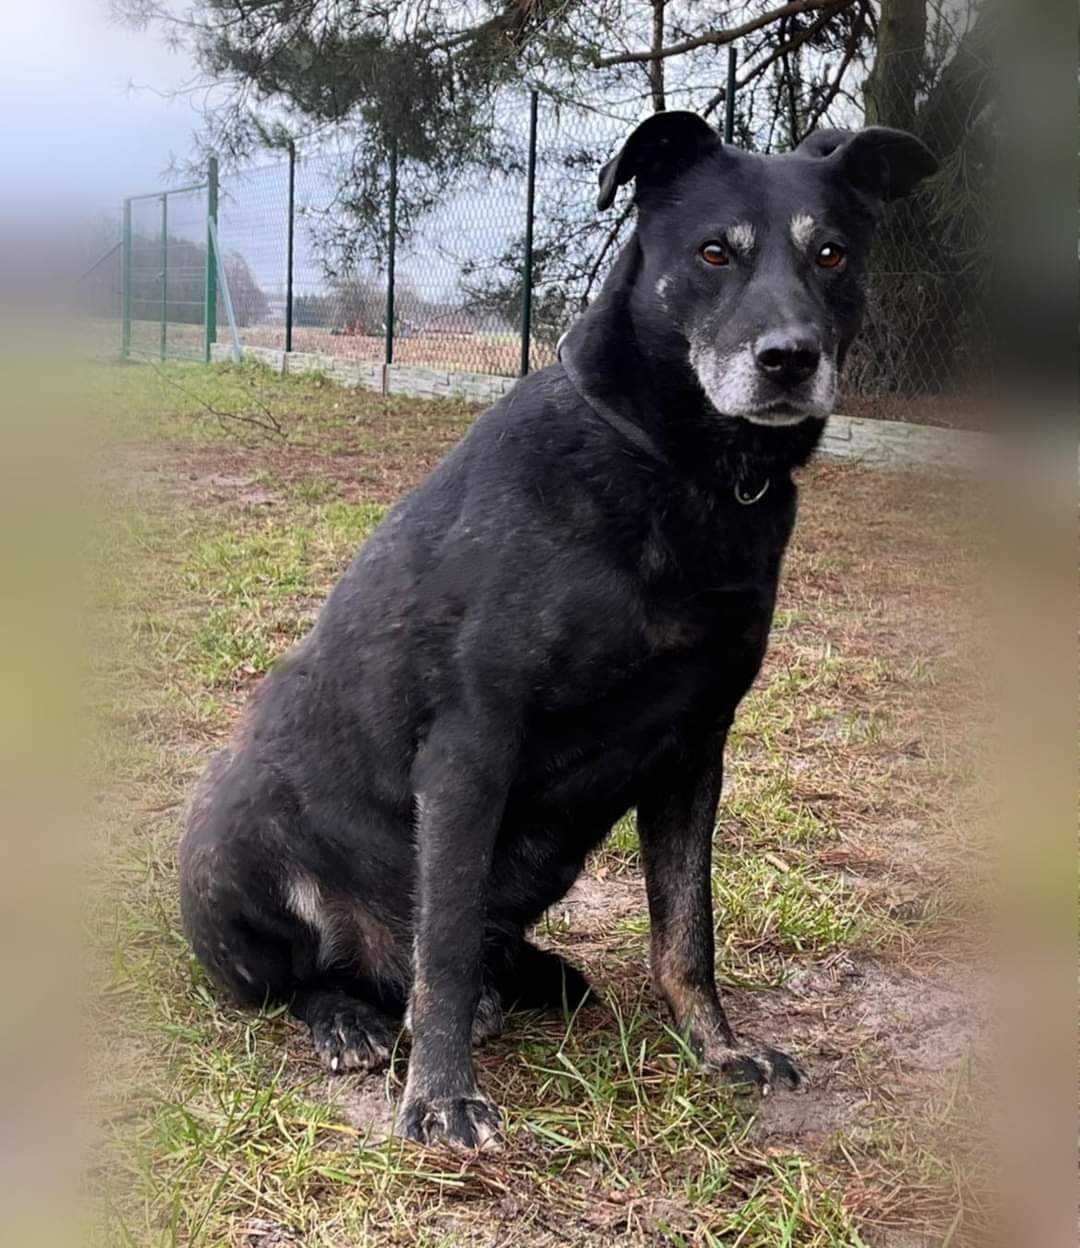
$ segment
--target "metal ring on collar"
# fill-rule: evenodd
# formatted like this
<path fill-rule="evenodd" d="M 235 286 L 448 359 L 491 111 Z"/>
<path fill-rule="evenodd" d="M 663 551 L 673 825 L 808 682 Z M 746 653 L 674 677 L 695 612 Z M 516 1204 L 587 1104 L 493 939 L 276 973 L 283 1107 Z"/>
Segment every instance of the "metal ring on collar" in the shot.
<path fill-rule="evenodd" d="M 752 496 L 745 495 L 742 491 L 740 483 L 736 482 L 734 488 L 734 495 L 737 502 L 742 505 L 748 506 L 754 504 L 764 497 L 770 486 L 771 478 L 766 478 L 763 484 L 758 492 Z"/>

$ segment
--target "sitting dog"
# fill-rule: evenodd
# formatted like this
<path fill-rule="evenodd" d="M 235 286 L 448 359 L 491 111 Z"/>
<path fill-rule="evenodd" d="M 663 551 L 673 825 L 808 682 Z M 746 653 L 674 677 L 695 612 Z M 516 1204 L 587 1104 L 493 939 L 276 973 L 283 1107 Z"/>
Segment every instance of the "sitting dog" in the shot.
<path fill-rule="evenodd" d="M 798 1084 L 799 1068 L 778 1050 L 737 1041 L 715 988 L 710 861 L 726 733 L 762 662 L 797 497 L 790 473 L 813 453 L 834 399 L 837 375 L 862 316 L 866 257 L 880 207 L 935 171 L 934 158 L 914 136 L 885 129 L 815 134 L 793 153 L 767 157 L 732 149 L 697 115 L 672 111 L 645 120 L 600 173 L 600 208 L 633 179 L 638 221 L 596 300 L 562 340 L 559 362 L 517 382 L 419 487 L 388 514 L 333 590 L 312 633 L 261 684 L 236 747 L 214 759 L 197 792 L 180 854 L 185 930 L 202 965 L 241 1003 L 290 1002 L 330 1071 L 367 1070 L 385 1063 L 403 1018 L 411 1031 L 411 1054 L 397 1128 L 409 1139 L 478 1148 L 498 1140 L 499 1112 L 476 1084 L 470 1045 L 499 1027 L 504 1008 L 577 1005 L 589 989 L 580 972 L 526 939 L 530 927 L 571 888 L 589 854 L 629 808 L 636 808 L 648 898 L 653 984 L 702 1064 L 741 1082 Z"/>

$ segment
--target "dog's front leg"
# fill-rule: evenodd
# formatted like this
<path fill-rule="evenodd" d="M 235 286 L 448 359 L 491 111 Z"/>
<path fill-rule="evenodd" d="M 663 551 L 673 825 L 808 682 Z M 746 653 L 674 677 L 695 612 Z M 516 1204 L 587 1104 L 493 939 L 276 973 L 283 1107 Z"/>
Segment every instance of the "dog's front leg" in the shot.
<path fill-rule="evenodd" d="M 493 848 L 505 802 L 509 776 L 508 733 L 498 741 L 472 724 L 443 720 L 431 731 L 414 768 L 417 817 L 418 875 L 414 914 L 414 965 L 409 1017 L 413 1040 L 407 1082 L 399 1116 L 399 1129 L 406 1137 L 424 1143 L 443 1143 L 470 1148 L 494 1147 L 499 1135 L 499 1112 L 477 1087 L 471 1053 L 472 1027 L 481 988 L 483 935 L 487 886 Z"/>
<path fill-rule="evenodd" d="M 651 924 L 651 967 L 654 986 L 669 1008 L 675 1025 L 704 1065 L 719 1070 L 734 1083 L 756 1085 L 765 1092 L 777 1078 L 797 1087 L 802 1077 L 798 1068 L 786 1055 L 770 1047 L 738 1044 L 722 1007 L 715 982 L 711 868 L 712 839 L 722 782 L 722 758 L 727 726 L 711 735 L 694 763 L 685 763 L 658 783 L 656 795 L 639 803 L 638 818 Z"/>

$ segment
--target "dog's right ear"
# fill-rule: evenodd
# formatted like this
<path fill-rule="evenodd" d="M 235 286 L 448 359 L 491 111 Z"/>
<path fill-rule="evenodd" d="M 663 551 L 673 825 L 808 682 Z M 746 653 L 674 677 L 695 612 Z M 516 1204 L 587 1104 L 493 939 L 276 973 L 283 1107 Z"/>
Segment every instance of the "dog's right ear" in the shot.
<path fill-rule="evenodd" d="M 600 169 L 597 208 L 602 211 L 613 203 L 617 188 L 636 178 L 639 192 L 645 186 L 666 181 L 689 166 L 704 153 L 720 145 L 720 138 L 714 129 L 699 115 L 690 111 L 678 110 L 657 113 L 642 122 L 631 134 L 617 155 Z"/>

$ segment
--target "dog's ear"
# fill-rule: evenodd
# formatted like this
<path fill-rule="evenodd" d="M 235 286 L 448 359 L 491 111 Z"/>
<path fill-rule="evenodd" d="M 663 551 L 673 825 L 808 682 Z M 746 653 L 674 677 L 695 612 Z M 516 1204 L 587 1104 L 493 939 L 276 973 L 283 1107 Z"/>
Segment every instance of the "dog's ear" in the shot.
<path fill-rule="evenodd" d="M 619 187 L 636 178 L 639 190 L 648 185 L 666 181 L 690 165 L 705 152 L 720 145 L 719 134 L 699 115 L 688 110 L 658 112 L 641 123 L 631 134 L 617 155 L 600 169 L 597 207 L 601 211 L 610 207 Z"/>
<path fill-rule="evenodd" d="M 849 130 L 833 129 L 825 129 L 815 131 L 806 136 L 795 150 L 797 154 L 821 158 L 829 156 L 853 137 L 854 132 Z"/>
<path fill-rule="evenodd" d="M 883 203 L 907 196 L 920 182 L 936 173 L 939 167 L 937 159 L 919 139 L 907 132 L 881 127 L 871 127 L 855 133 L 826 157 L 851 184 L 868 196 Z M 830 138 L 840 132 L 821 132 Z"/>

